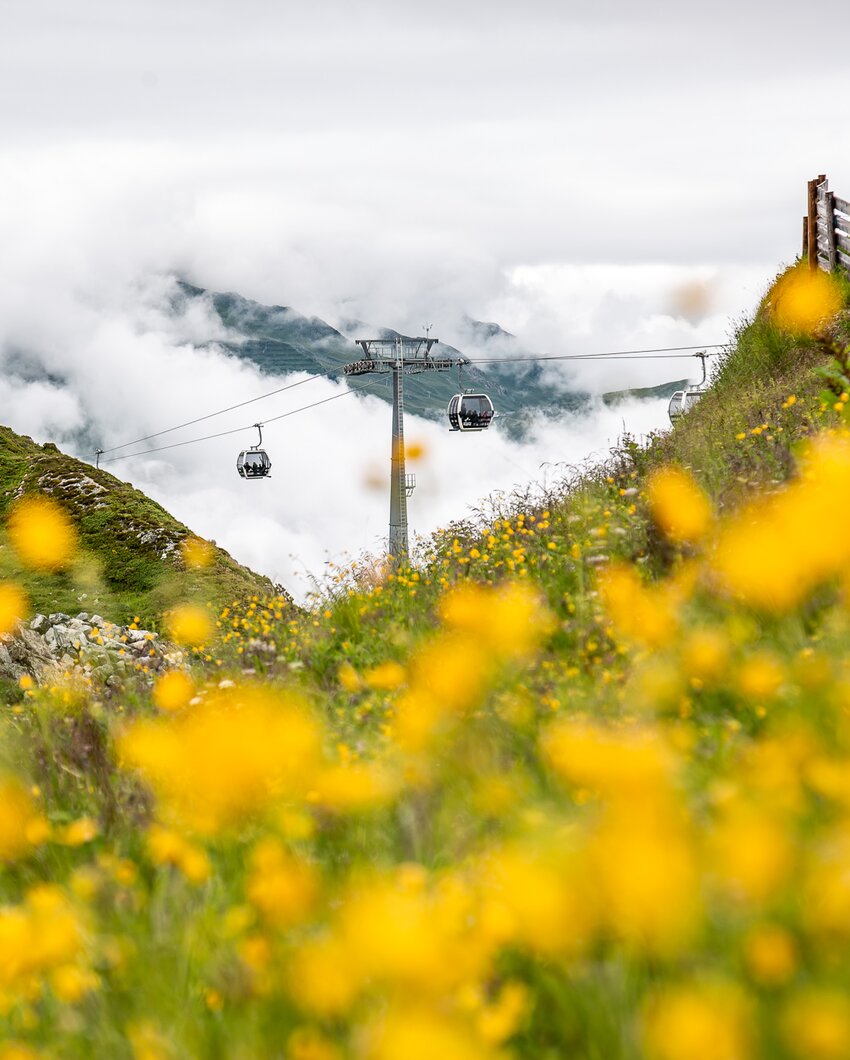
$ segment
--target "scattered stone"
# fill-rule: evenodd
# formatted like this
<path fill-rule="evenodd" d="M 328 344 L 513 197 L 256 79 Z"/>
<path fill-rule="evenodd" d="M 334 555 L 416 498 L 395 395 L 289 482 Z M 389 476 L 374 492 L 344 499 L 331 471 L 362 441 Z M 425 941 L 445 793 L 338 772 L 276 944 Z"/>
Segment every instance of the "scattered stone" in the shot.
<path fill-rule="evenodd" d="M 184 661 L 182 652 L 167 651 L 155 632 L 116 625 L 107 621 L 101 615 L 82 612 L 73 617 L 58 612 L 48 615 L 36 614 L 27 627 L 21 627 L 14 635 L 7 635 L 0 645 L 0 676 L 17 679 L 27 672 L 38 681 L 51 665 L 83 675 L 90 675 L 105 681 L 116 669 L 125 672 L 139 666 L 134 660 L 143 660 L 146 670 L 158 671 L 164 667 L 179 666 Z M 26 661 L 31 655 L 33 664 L 28 665 Z M 92 636 L 96 628 L 97 636 Z"/>
<path fill-rule="evenodd" d="M 47 646 L 43 637 L 26 627 L 20 625 L 14 634 L 10 633 L 0 635 L 0 677 L 17 681 L 26 674 L 38 682 L 44 670 L 54 662 L 54 657 Z"/>

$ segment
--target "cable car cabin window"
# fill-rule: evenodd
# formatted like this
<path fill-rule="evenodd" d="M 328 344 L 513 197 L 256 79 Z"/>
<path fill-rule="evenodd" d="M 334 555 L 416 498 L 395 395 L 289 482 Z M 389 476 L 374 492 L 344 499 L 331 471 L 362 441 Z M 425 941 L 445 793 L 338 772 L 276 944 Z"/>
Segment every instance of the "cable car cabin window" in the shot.
<path fill-rule="evenodd" d="M 676 391 L 671 397 L 668 406 L 668 415 L 672 423 L 682 415 L 684 410 L 683 407 L 685 394 L 684 391 Z"/>
<path fill-rule="evenodd" d="M 695 406 L 703 396 L 704 391 L 698 387 L 692 387 L 685 391 L 678 391 L 673 394 L 668 405 L 668 413 L 671 423 L 675 422 L 679 418 Z"/>
<path fill-rule="evenodd" d="M 447 411 L 451 430 L 482 430 L 488 428 L 493 418 L 494 410 L 492 402 L 486 394 L 474 394 L 472 395 L 456 395 L 451 398 Z"/>

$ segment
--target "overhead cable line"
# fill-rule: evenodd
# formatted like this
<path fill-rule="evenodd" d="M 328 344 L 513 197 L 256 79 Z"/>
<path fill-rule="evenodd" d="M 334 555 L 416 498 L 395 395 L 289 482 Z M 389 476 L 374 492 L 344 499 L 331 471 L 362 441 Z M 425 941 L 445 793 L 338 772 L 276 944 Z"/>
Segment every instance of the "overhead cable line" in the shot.
<path fill-rule="evenodd" d="M 719 349 L 725 344 L 703 344 L 703 345 L 634 350 L 625 350 L 586 354 L 558 355 L 538 355 L 492 358 L 471 358 L 466 361 L 470 364 L 529 363 L 540 361 L 570 361 L 608 359 L 663 359 L 662 355 L 695 356 L 681 351 Z M 151 440 L 227 413 L 318 379 L 329 378 L 340 370 L 341 365 L 322 373 L 311 375 L 307 378 L 275 389 L 246 400 L 176 425 L 106 449 L 96 450 L 99 457 L 142 442 Z M 243 429 L 211 435 L 197 441 L 220 437 Z M 192 440 L 186 443 L 177 443 L 173 446 L 165 446 L 145 452 L 161 451 L 182 444 L 191 444 Z M 105 463 L 124 458 L 115 457 Z"/>
<path fill-rule="evenodd" d="M 155 438 L 218 416 L 312 381 L 331 375 L 337 369 L 333 369 L 328 372 L 309 376 L 305 379 L 287 385 L 225 408 L 180 424 L 101 451 L 103 453 L 108 453 Z"/>
<path fill-rule="evenodd" d="M 724 348 L 725 344 L 703 344 L 696 346 L 673 347 L 628 351 L 612 351 L 600 353 L 563 355 L 538 355 L 492 358 L 469 358 L 468 364 L 488 364 L 548 361 L 562 361 L 608 359 L 662 359 L 666 356 L 672 358 L 686 358 L 699 356 L 699 354 L 680 352 L 695 350 L 704 351 Z M 717 356 L 707 352 L 705 356 Z"/>
<path fill-rule="evenodd" d="M 176 448 L 186 445 L 207 441 L 239 433 L 243 433 L 257 424 L 252 424 L 206 436 L 191 439 L 134 453 L 118 456 L 101 462 L 107 464 L 130 458 L 143 456 Z M 342 398 L 364 388 L 370 384 L 362 384 L 358 386 L 351 387 L 347 390 L 296 409 L 262 421 L 264 425 L 297 414 L 328 402 Z"/>

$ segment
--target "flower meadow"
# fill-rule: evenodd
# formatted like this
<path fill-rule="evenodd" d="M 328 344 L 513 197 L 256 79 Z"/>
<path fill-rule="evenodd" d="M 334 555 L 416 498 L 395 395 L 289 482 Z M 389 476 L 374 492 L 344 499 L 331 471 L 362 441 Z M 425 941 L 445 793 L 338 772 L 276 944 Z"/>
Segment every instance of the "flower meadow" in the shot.
<path fill-rule="evenodd" d="M 309 608 L 297 610 L 284 596 L 238 600 L 218 611 L 191 599 L 161 618 L 163 635 L 184 648 L 181 663 L 154 673 L 143 662 L 112 688 L 58 670 L 41 684 L 26 678 L 6 697 L 0 746 L 0 1060 L 58 1057 L 416 1060 L 639 1060 L 839 1060 L 850 1057 L 850 433 L 843 286 L 798 269 L 783 275 L 727 356 L 713 389 L 673 431 L 639 446 L 627 438 L 610 459 L 546 495 L 507 499 L 424 542 L 408 566 L 368 560 L 333 571 Z M 49 496 L 26 496 L 14 504 L 6 532 L 27 577 L 73 567 L 79 548 L 72 522 Z M 24 580 L 0 584 L 0 631 L 28 615 Z M 774 367 L 753 390 L 741 385 L 755 332 Z M 204 542 L 189 540 L 181 561 L 191 568 L 209 561 Z"/>

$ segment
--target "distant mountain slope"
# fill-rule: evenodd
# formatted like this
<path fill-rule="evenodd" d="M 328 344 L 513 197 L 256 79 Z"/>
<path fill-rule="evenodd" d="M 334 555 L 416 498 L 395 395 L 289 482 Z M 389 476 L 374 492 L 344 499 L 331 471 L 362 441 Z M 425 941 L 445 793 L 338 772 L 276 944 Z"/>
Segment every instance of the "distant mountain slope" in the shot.
<path fill-rule="evenodd" d="M 169 606 L 190 600 L 217 606 L 257 593 L 266 596 L 275 589 L 270 581 L 241 566 L 220 548 L 215 547 L 210 564 L 201 570 L 188 570 L 183 562 L 180 545 L 192 532 L 147 496 L 114 476 L 62 453 L 50 442 L 43 446 L 0 425 L 0 527 L 15 497 L 40 490 L 60 501 L 72 517 L 79 534 L 81 550 L 72 571 L 54 575 L 24 576 L 0 528 L 0 577 L 23 581 L 34 609 L 44 612 L 97 610 L 116 622 L 130 621 L 137 615 L 145 622 L 154 622 Z"/>
<path fill-rule="evenodd" d="M 496 404 L 498 429 L 522 439 L 542 417 L 557 417 L 586 410 L 593 399 L 588 392 L 565 390 L 553 383 L 557 379 L 550 364 L 523 360 L 534 355 L 516 337 L 496 323 L 476 320 L 466 315 L 458 327 L 459 347 L 440 342 L 439 351 L 448 356 L 466 358 L 465 347 L 475 351 L 473 357 L 489 363 L 467 366 L 459 372 L 430 372 L 405 378 L 405 405 L 407 412 L 442 421 L 450 397 L 460 389 L 480 389 L 490 394 Z M 390 328 L 369 326 L 353 319 L 342 322 L 346 335 L 318 317 L 308 317 L 287 306 L 267 306 L 233 293 L 211 292 L 181 280 L 176 285 L 175 312 L 186 308 L 190 302 L 202 299 L 232 337 L 214 344 L 235 356 L 248 360 L 271 376 L 294 372 L 342 374 L 342 365 L 359 357 L 354 338 L 394 338 L 401 334 Z M 680 380 L 651 387 L 603 393 L 602 400 L 609 405 L 629 398 L 646 399 L 667 397 L 685 384 Z M 365 393 L 392 401 L 388 374 L 357 378 Z"/>
<path fill-rule="evenodd" d="M 690 380 L 682 379 L 661 384 L 651 387 L 626 389 L 602 394 L 602 399 L 606 405 L 614 405 L 629 399 L 645 400 L 663 398 L 670 398 L 674 392 L 685 388 Z"/>
<path fill-rule="evenodd" d="M 211 292 L 180 280 L 174 305 L 176 312 L 194 299 L 204 300 L 234 338 L 214 343 L 235 356 L 249 360 L 271 376 L 297 371 L 316 374 L 342 370 L 343 365 L 359 356 L 354 341 L 318 317 L 307 317 L 287 306 L 266 306 L 233 293 Z M 502 428 L 515 435 L 524 435 L 531 423 L 542 414 L 555 415 L 585 408 L 590 399 L 587 393 L 555 391 L 541 364 L 524 365 L 512 360 L 503 364 L 471 365 L 460 372 L 435 372 L 406 377 L 405 386 L 405 407 L 410 413 L 441 420 L 450 397 L 460 389 L 481 389 L 490 393 L 496 404 Z M 483 356 L 527 356 L 518 340 L 496 324 L 477 321 L 467 317 L 460 331 Z M 392 399 L 387 375 L 358 378 L 365 392 L 387 401 Z M 381 326 L 363 333 L 359 322 L 349 321 L 343 326 L 357 337 L 394 338 L 401 333 Z M 465 357 L 464 351 L 442 342 L 439 349 L 448 356 Z"/>

